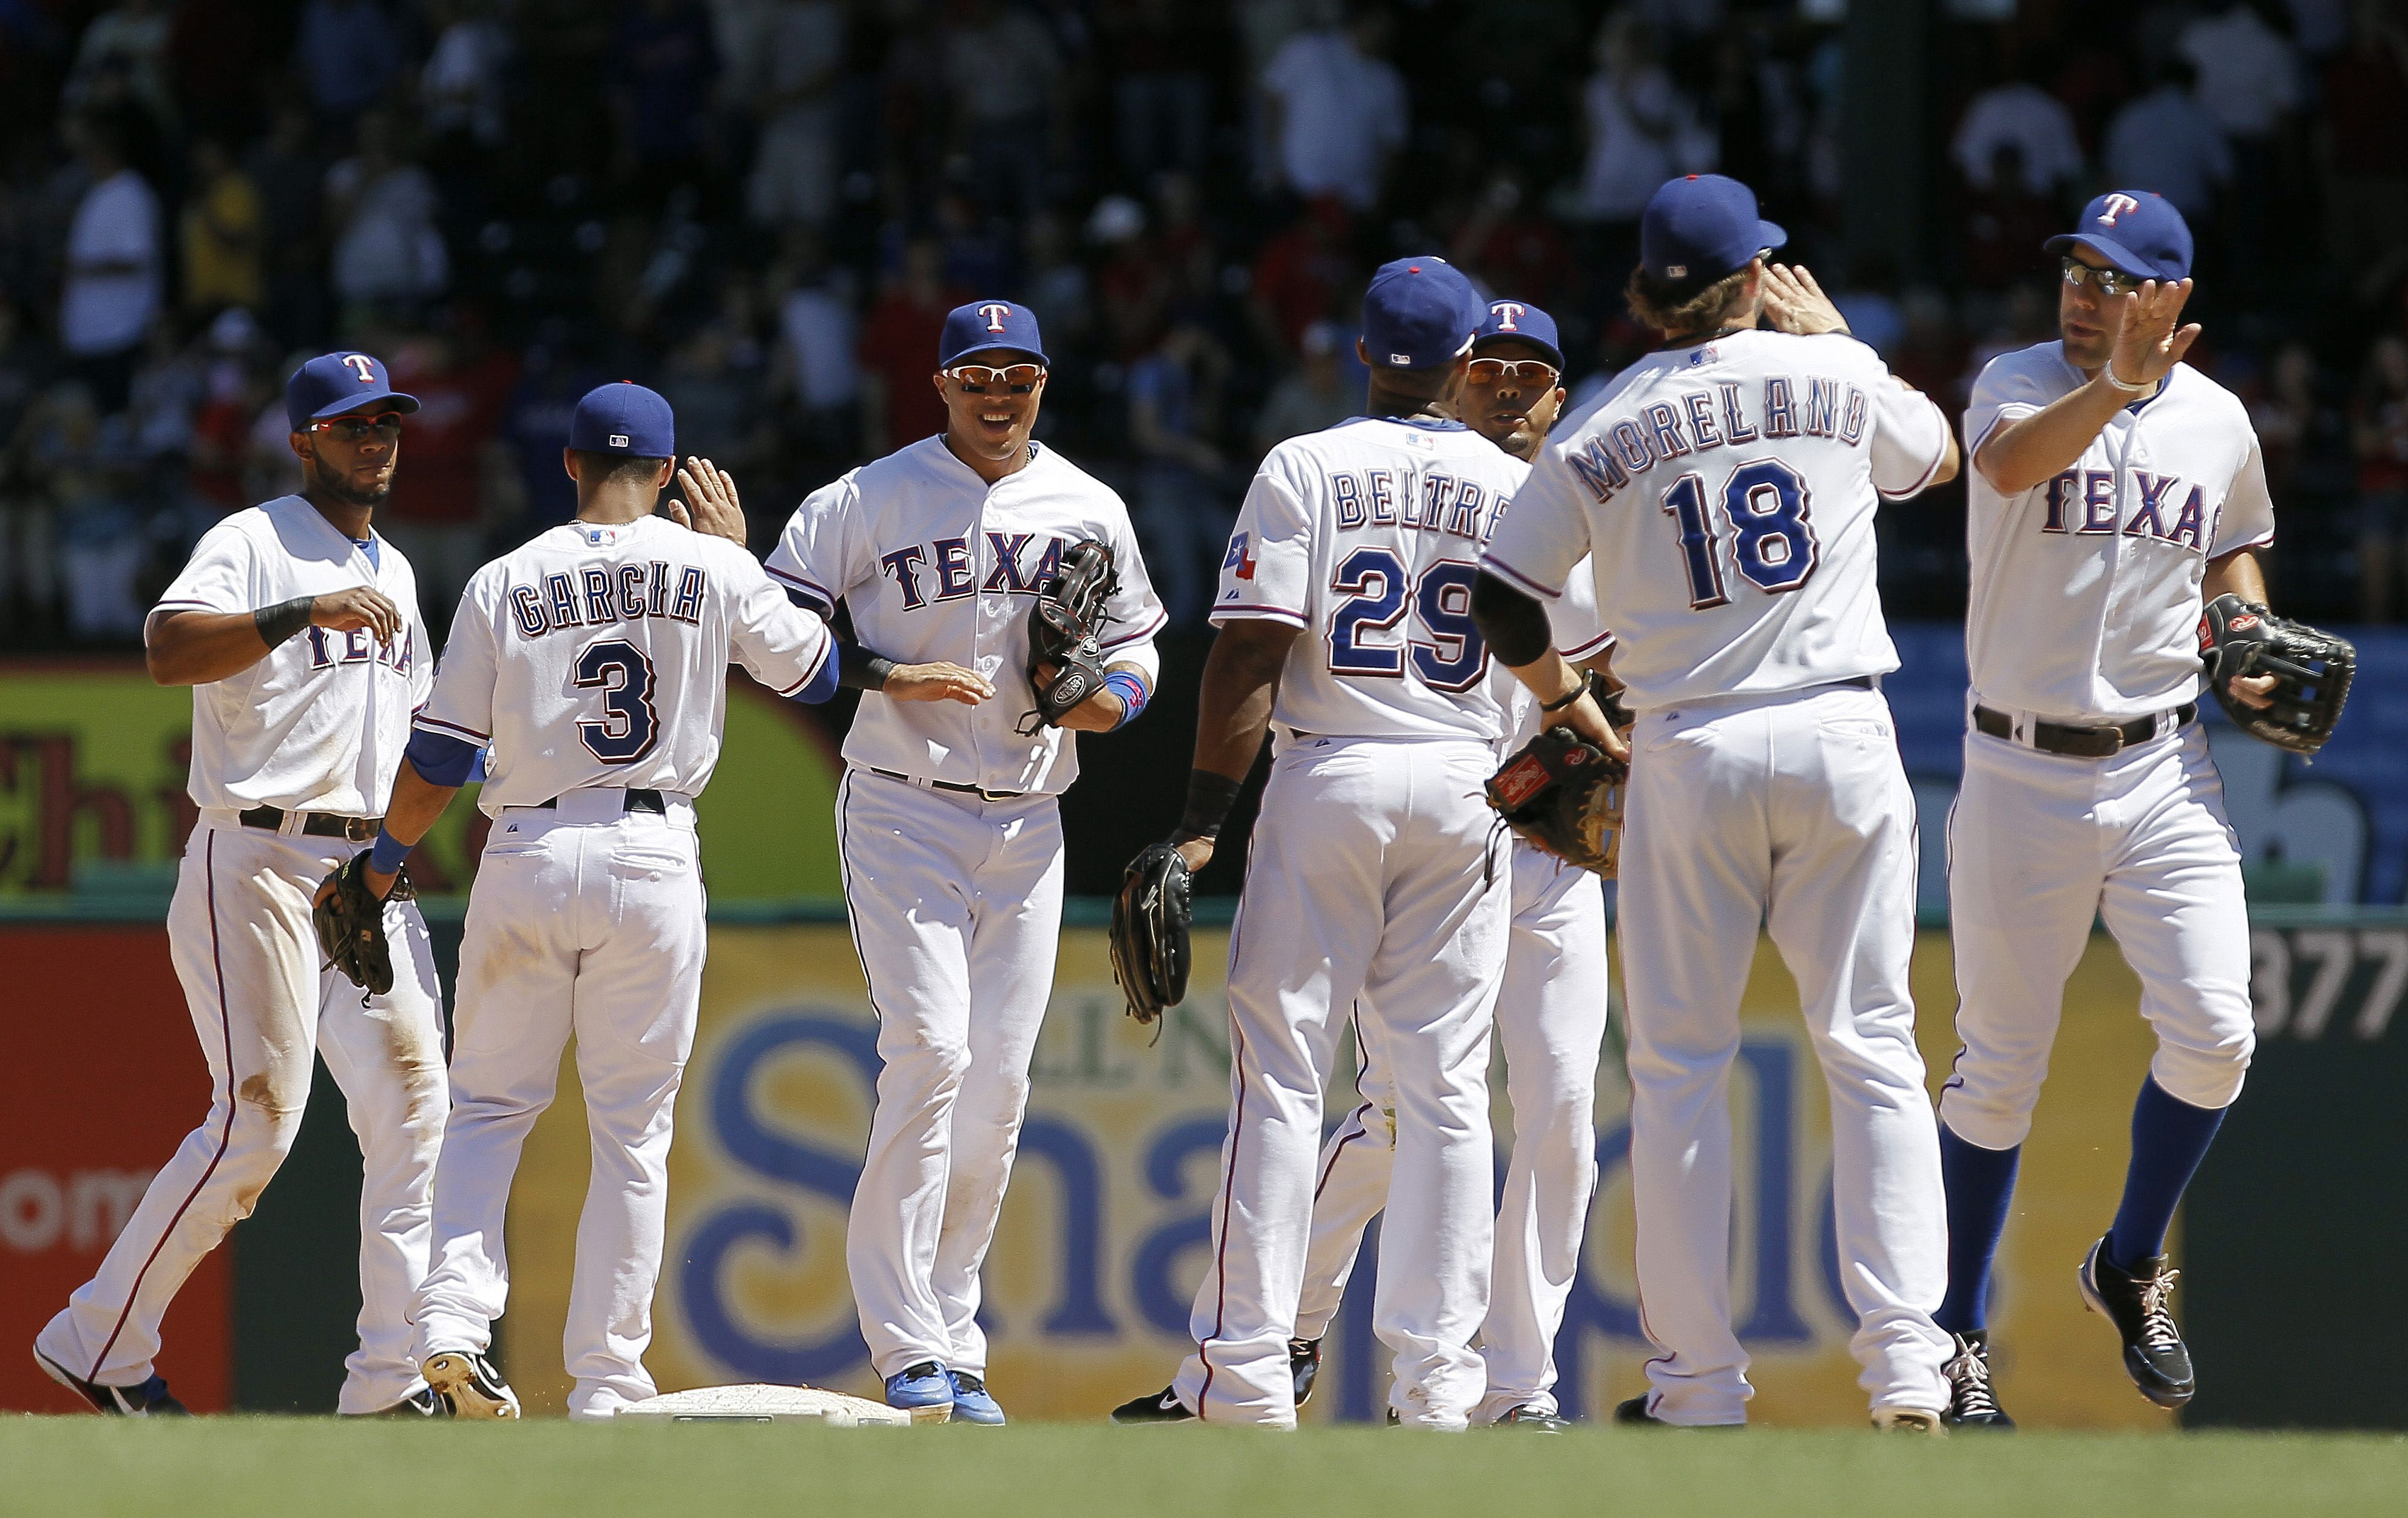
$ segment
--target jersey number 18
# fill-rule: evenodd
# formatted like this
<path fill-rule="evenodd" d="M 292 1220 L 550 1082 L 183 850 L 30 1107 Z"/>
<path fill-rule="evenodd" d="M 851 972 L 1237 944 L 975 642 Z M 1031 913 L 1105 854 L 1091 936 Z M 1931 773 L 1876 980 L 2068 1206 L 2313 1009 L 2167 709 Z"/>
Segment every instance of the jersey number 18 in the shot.
<path fill-rule="evenodd" d="M 1803 478 L 1777 458 L 1741 464 L 1727 479 L 1719 494 L 1721 510 L 1732 532 L 1732 559 L 1740 574 L 1768 594 L 1794 591 L 1810 580 L 1818 561 L 1818 547 L 1809 522 L 1809 492 Z M 1728 604 L 1704 479 L 1694 472 L 1682 475 L 1662 496 L 1662 509 L 1676 520 L 1693 609 L 1705 609 Z"/>

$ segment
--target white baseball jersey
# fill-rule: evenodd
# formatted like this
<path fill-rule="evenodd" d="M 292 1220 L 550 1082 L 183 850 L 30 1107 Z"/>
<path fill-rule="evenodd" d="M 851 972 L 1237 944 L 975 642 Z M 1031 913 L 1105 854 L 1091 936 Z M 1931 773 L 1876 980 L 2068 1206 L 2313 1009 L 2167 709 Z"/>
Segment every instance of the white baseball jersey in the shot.
<path fill-rule="evenodd" d="M 1469 610 L 1482 549 L 1528 467 L 1459 422 L 1440 420 L 1356 417 L 1333 428 L 1282 442 L 1266 457 L 1246 496 L 1226 557 L 1211 621 L 1217 625 L 1252 617 L 1289 623 L 1311 633 L 1292 645 L 1278 688 L 1272 720 L 1294 733 L 1320 736 L 1501 738 L 1506 730 L 1505 692 Z"/>
<path fill-rule="evenodd" d="M 624 525 L 573 522 L 549 530 L 477 572 L 465 591 L 431 701 L 417 724 L 437 735 L 491 747 L 480 809 L 538 805 L 581 787 L 648 788 L 693 796 L 704 789 L 720 754 L 730 657 L 781 695 L 802 691 L 833 657 L 833 639 L 820 619 L 794 607 L 747 551 L 734 544 L 652 516 Z"/>
<path fill-rule="evenodd" d="M 251 612 L 297 598 L 369 585 L 400 608 L 404 628 L 394 643 L 377 643 L 366 631 L 344 633 L 310 625 L 236 675 L 194 687 L 190 795 L 203 809 L 246 809 L 260 806 L 354 816 L 380 815 L 387 803 L 415 711 L 426 699 L 434 676 L 412 570 L 404 555 L 373 534 L 374 556 L 299 495 L 286 495 L 226 517 L 201 538 L 187 565 L 164 594 L 155 609 Z"/>
<path fill-rule="evenodd" d="M 1752 330 L 1647 355 L 1622 374 L 1581 414 L 1554 429 L 1526 486 L 1490 543 L 1484 567 L 1549 602 L 1557 597 L 1582 554 L 1591 554 L 1598 607 L 1620 637 L 1615 668 L 1638 710 L 1703 698 L 1781 694 L 1891 671 L 1899 663 L 1879 608 L 1873 521 L 1878 497 L 1900 498 L 1922 491 L 1947 456 L 1948 424 L 1935 404 L 1894 380 L 1870 348 L 1840 334 L 1805 337 Z"/>
<path fill-rule="evenodd" d="M 1135 664 L 1151 682 L 1159 669 L 1152 640 L 1168 618 L 1151 585 L 1124 504 L 1114 492 L 1048 447 L 1031 443 L 1028 465 L 989 486 L 936 436 L 852 471 L 803 501 L 767 561 L 768 574 L 827 615 L 842 601 L 864 647 L 900 663 L 947 661 L 974 669 L 996 684 L 998 695 L 973 708 L 951 702 L 901 703 L 873 697 L 862 701 L 842 751 L 853 765 L 997 792 L 1059 794 L 1077 777 L 1076 747 L 1058 727 L 1041 727 L 1031 737 L 1013 731 L 1036 704 L 1026 675 L 1028 607 L 1068 543 L 1095 538 L 1111 549 L 1118 578 L 1101 643 L 1107 664 Z"/>
<path fill-rule="evenodd" d="M 2196 634 L 2205 566 L 2212 558 L 2272 541 L 2274 523 L 2259 446 L 2240 398 L 2188 365 L 2177 365 L 2156 394 L 2119 410 L 2068 469 L 2023 493 L 2006 496 L 1971 470 L 1968 524 L 1971 576 L 1967 643 L 1972 690 L 1988 706 L 2059 718 L 2121 721 L 2177 707 L 2200 695 L 2201 668 Z M 2054 341 L 1996 357 L 1977 380 L 1963 427 L 1969 459 L 2001 424 L 2033 414 L 2086 382 Z"/>

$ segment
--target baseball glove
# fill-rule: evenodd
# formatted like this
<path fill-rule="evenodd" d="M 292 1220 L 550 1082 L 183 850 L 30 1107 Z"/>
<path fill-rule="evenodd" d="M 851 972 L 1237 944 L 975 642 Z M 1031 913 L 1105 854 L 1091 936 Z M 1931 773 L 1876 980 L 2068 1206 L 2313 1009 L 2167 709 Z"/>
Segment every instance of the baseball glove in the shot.
<path fill-rule="evenodd" d="M 1184 998 L 1191 961 L 1192 877 L 1183 857 L 1167 841 L 1147 847 L 1130 865 L 1113 908 L 1109 937 L 1114 977 L 1124 991 L 1129 1015 L 1147 1024 Z"/>
<path fill-rule="evenodd" d="M 2264 741 L 2303 755 L 2315 755 L 2330 738 L 2344 707 L 2354 676 L 2355 650 L 2350 642 L 2310 626 L 2274 616 L 2268 609 L 2228 593 L 2205 606 L 2197 634 L 2211 692 L 2236 725 Z M 2277 680 L 2269 708 L 2253 709 L 2228 694 L 2232 679 L 2271 675 Z"/>
<path fill-rule="evenodd" d="M 1485 786 L 1488 802 L 1516 834 L 1555 858 L 1609 876 L 1614 864 L 1609 842 L 1619 845 L 1620 800 L 1628 767 L 1563 726 L 1546 729 L 1510 757 Z"/>
<path fill-rule="evenodd" d="M 417 894 L 405 870 L 396 874 L 389 895 L 380 899 L 371 892 L 365 878 L 370 854 L 365 849 L 327 876 L 313 897 L 312 918 L 320 946 L 326 961 L 373 995 L 389 994 L 394 980 L 389 943 L 385 935 L 383 910 L 385 902 L 411 900 Z"/>
<path fill-rule="evenodd" d="M 1062 553 L 1057 570 L 1040 584 L 1029 615 L 1027 676 L 1037 697 L 1037 707 L 1024 718 L 1020 729 L 1025 737 L 1059 723 L 1068 712 L 1103 687 L 1104 670 L 1098 635 L 1109 619 L 1104 609 L 1118 581 L 1110 548 L 1089 538 L 1069 544 Z"/>

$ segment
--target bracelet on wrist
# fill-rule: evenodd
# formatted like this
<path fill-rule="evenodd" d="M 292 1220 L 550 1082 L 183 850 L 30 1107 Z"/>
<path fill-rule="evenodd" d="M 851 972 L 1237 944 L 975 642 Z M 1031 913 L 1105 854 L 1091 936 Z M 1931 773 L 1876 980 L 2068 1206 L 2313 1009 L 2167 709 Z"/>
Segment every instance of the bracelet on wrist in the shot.
<path fill-rule="evenodd" d="M 2112 388 L 2128 394 L 2136 394 L 2151 390 L 2154 381 L 2128 382 L 2114 374 L 2112 360 L 2101 367 L 2100 374 Z"/>
<path fill-rule="evenodd" d="M 1569 693 L 1554 701 L 1541 703 L 1541 711 L 1551 714 L 1563 710 L 1573 705 L 1584 695 L 1589 693 L 1594 678 L 1594 674 L 1583 674 L 1578 683 Z"/>
<path fill-rule="evenodd" d="M 1215 841 L 1241 787 L 1241 781 L 1203 768 L 1191 768 L 1186 802 L 1178 836 Z"/>

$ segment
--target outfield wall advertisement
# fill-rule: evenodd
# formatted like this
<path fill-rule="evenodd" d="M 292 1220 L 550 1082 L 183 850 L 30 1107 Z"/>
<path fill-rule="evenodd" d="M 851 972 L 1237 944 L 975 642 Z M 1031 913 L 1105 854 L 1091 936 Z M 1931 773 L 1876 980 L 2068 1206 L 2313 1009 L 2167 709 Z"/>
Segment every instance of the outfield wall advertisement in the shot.
<path fill-rule="evenodd" d="M 1124 1016 L 1100 932 L 1071 931 L 1036 1064 L 1030 1117 L 986 1282 L 993 1383 L 1011 1412 L 1028 1418 L 1090 1418 L 1165 1382 L 1186 1347 L 1188 1301 L 1200 1272 L 1227 1101 L 1224 935 L 1198 943 L 1197 982 L 1154 1045 Z M 651 1365 L 665 1389 L 757 1379 L 875 1392 L 847 1285 L 842 1240 L 877 1074 L 873 1024 L 852 946 L 840 927 L 715 928 L 699 1039 L 680 1103 L 671 1170 L 670 1246 Z M 2075 973 L 2053 1078 L 2025 1164 L 1998 1320 L 2017 1414 L 2035 1425 L 2165 1427 L 2123 1380 L 2111 1334 L 2074 1299 L 2071 1267 L 2114 1208 L 2130 1101 L 2151 1050 L 2129 975 L 2102 938 Z M 1827 1105 L 1789 981 L 1769 946 L 1759 949 L 1733 1098 L 1741 1139 L 1735 1293 L 1742 1334 L 1756 1356 L 1755 1417 L 1770 1425 L 1853 1424 L 1863 1416 L 1831 1246 Z M 560 1335 L 587 1141 L 567 1070 L 559 1101 L 531 1138 L 509 1218 L 514 1295 L 502 1342 L 512 1380 L 538 1410 L 563 1405 Z M 1568 1409 L 1591 1417 L 1641 1387 L 1643 1354 L 1631 1275 L 1627 1105 L 1617 1053 L 1609 1047 L 1600 1083 L 1598 1146 L 1603 1175 L 1584 1267 L 1559 1345 Z M 1368 1275 L 1357 1277 L 1310 1417 L 1369 1419 L 1384 1409 L 1385 1369 L 1369 1329 Z M 1928 1060 L 1945 1066 L 1952 992 L 1945 935 L 1924 934 L 1915 967 Z M 1499 1139 L 1511 1143 L 1499 1067 Z M 1342 1075 L 1331 1114 L 1350 1105 Z"/>

